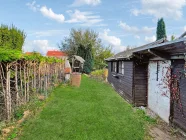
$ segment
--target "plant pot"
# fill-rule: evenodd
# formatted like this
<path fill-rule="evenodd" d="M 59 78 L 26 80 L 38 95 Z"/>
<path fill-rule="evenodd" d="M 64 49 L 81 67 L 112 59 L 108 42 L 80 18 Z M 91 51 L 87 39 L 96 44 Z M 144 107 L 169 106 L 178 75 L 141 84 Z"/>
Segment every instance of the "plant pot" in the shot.
<path fill-rule="evenodd" d="M 71 76 L 71 85 L 77 87 L 79 87 L 81 83 L 81 73 L 72 73 Z"/>
<path fill-rule="evenodd" d="M 70 74 L 71 73 L 71 69 L 72 68 L 68 67 L 66 68 L 65 69 L 65 74 Z"/>

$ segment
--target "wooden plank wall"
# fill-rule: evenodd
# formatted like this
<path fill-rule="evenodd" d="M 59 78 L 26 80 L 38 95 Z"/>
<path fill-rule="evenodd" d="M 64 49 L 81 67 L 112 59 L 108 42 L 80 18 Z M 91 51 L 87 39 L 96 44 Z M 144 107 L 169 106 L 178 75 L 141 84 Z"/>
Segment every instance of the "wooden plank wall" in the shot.
<path fill-rule="evenodd" d="M 148 74 L 148 64 L 138 64 L 137 66 L 137 63 L 134 67 L 134 102 L 135 106 L 146 106 L 147 104 L 147 84 L 148 78 L 147 80 L 148 76 L 147 78 Z"/>
<path fill-rule="evenodd" d="M 125 61 L 124 64 L 124 75 L 118 74 L 111 72 L 111 62 L 108 62 L 109 73 L 108 76 L 108 82 L 113 85 L 115 89 L 123 98 L 127 100 L 131 103 L 133 103 L 133 62 L 131 61 Z M 114 77 L 113 75 L 117 75 L 119 77 Z"/>
<path fill-rule="evenodd" d="M 177 125 L 178 126 L 186 131 L 186 117 L 185 119 L 186 115 L 186 79 L 183 75 L 179 82 L 180 93 L 181 94 L 180 97 L 183 108 L 183 113 L 181 113 L 180 108 L 180 104 L 175 101 L 174 102 L 172 106 L 171 113 L 174 116 L 170 116 L 173 118 L 173 124 Z M 177 76 L 177 71 L 183 71 L 184 69 L 184 65 L 185 61 L 183 60 L 173 60 L 172 65 L 173 69 L 172 70 L 172 74 L 176 74 Z M 184 112 L 184 116 L 183 114 Z"/>

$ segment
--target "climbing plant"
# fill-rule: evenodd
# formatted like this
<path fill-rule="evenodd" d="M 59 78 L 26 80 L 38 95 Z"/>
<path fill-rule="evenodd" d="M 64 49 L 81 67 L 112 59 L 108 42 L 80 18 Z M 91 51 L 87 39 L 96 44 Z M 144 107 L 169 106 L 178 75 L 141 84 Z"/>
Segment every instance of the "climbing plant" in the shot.
<path fill-rule="evenodd" d="M 64 70 L 64 64 L 63 60 L 55 58 L 50 58 L 42 56 L 38 53 L 34 53 L 29 55 L 25 54 L 22 54 L 21 51 L 10 50 L 6 49 L 1 49 L 0 52 L 0 120 L 6 120 L 10 121 L 15 108 L 30 101 L 30 97 L 34 94 L 43 94 L 46 96 L 48 95 L 47 91 L 55 86 L 63 80 L 64 76 L 63 72 Z"/>

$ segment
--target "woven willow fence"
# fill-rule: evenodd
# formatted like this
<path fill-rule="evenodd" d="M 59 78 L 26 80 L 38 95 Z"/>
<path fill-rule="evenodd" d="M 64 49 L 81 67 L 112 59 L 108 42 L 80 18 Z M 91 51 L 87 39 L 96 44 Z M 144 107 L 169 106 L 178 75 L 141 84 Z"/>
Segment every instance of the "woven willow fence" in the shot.
<path fill-rule="evenodd" d="M 47 91 L 52 88 L 56 85 L 60 83 L 61 83 L 64 78 L 64 64 L 63 60 L 52 58 L 47 58 L 35 53 L 36 54 L 28 55 L 24 55 L 14 52 L 8 52 L 7 54 L 7 51 L 3 53 L 1 51 L 0 55 L 0 120 L 11 120 L 13 114 L 15 109 L 21 105 L 25 104 L 29 101 L 31 96 L 37 93 L 47 95 Z"/>

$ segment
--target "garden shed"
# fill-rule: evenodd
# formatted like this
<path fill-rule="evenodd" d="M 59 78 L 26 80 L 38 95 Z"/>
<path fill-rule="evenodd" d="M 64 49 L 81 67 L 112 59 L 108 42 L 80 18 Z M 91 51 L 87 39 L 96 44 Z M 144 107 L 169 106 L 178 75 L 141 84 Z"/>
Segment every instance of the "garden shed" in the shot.
<path fill-rule="evenodd" d="M 186 58 L 186 40 L 183 36 L 178 39 L 160 44 L 149 46 L 143 48 L 139 48 L 133 51 L 133 54 L 138 55 L 143 55 L 149 58 L 148 71 L 148 102 L 147 106 L 153 111 L 157 114 L 165 121 L 181 128 L 186 131 L 186 62 L 185 64 Z"/>
<path fill-rule="evenodd" d="M 147 106 L 147 96 L 148 80 L 147 75 L 148 77 L 148 60 L 146 56 L 145 55 L 137 54 L 132 53 L 138 49 L 142 49 L 148 46 L 152 46 L 155 45 L 160 44 L 166 41 L 165 39 L 161 39 L 152 43 L 136 48 L 127 50 L 119 53 L 105 60 L 108 62 L 108 81 L 115 89 L 121 96 L 136 106 Z"/>

